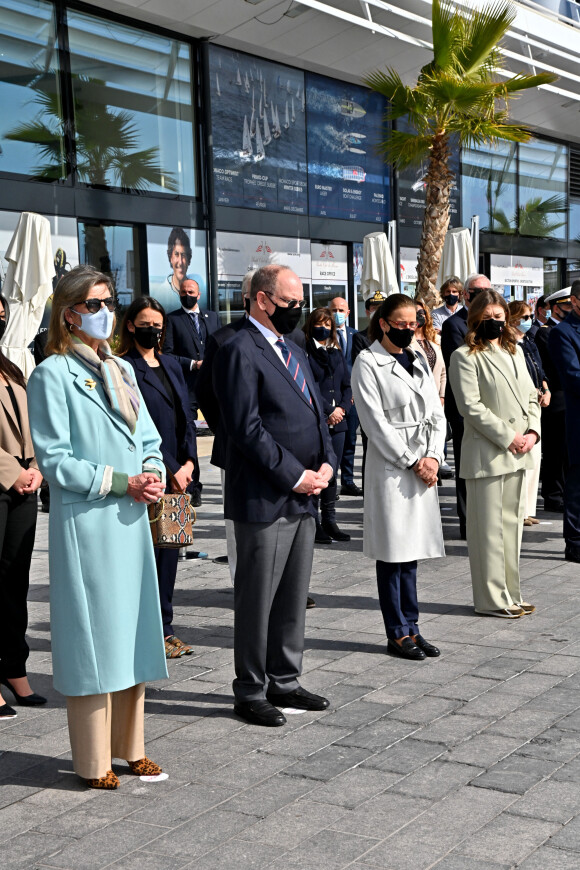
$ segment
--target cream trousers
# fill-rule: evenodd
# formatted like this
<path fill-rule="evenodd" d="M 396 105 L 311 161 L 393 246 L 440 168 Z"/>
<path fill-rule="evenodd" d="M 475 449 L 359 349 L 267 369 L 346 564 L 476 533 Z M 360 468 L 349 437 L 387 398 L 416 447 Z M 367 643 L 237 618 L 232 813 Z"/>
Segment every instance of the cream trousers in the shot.
<path fill-rule="evenodd" d="M 540 476 L 541 456 L 542 448 L 538 441 L 530 452 L 534 462 L 534 468 L 526 470 L 525 475 L 526 501 L 524 517 L 536 517 L 537 501 Z"/>
<path fill-rule="evenodd" d="M 466 480 L 467 496 L 467 508 L 466 531 L 475 609 L 485 611 L 502 609 L 521 602 L 519 563 L 525 504 L 525 469 L 507 475 Z"/>
<path fill-rule="evenodd" d="M 145 684 L 141 683 L 121 691 L 95 695 L 67 697 L 67 714 L 74 770 L 83 779 L 101 778 L 112 768 L 112 759 L 117 758 L 134 761 L 145 757 L 144 738 L 144 712 Z"/>

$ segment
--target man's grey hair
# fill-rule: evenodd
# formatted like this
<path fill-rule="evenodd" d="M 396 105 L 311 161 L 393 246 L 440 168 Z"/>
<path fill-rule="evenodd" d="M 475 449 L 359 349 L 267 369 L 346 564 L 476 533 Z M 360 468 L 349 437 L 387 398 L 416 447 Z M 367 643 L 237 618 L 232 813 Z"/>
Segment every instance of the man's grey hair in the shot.
<path fill-rule="evenodd" d="M 250 299 L 255 302 L 258 292 L 274 293 L 276 289 L 279 274 L 283 271 L 291 271 L 290 267 L 283 265 L 270 264 L 257 269 L 253 275 L 251 280 Z"/>
<path fill-rule="evenodd" d="M 257 270 L 255 269 L 250 269 L 245 275 L 242 281 L 241 289 L 242 297 L 243 299 L 250 295 L 250 291 L 251 283 L 253 276 Z"/>
<path fill-rule="evenodd" d="M 471 284 L 477 280 L 482 278 L 489 281 L 488 277 L 481 273 L 473 273 L 466 278 L 464 284 L 464 292 L 470 292 Z"/>

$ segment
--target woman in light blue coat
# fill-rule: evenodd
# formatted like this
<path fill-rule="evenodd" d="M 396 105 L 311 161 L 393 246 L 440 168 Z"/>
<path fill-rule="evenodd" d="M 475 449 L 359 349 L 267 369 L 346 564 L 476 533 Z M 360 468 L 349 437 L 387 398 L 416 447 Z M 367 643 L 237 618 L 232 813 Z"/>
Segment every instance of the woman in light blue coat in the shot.
<path fill-rule="evenodd" d="M 66 696 L 74 770 L 94 788 L 117 788 L 120 782 L 112 771 L 112 758 L 125 758 L 135 774 L 161 774 L 160 768 L 144 757 L 144 682 L 167 677 L 154 556 L 146 504 L 156 501 L 164 490 L 164 470 L 159 437 L 126 363 L 112 356 L 107 341 L 113 329 L 115 303 L 110 279 L 91 267 L 79 266 L 61 279 L 54 295 L 47 348 L 48 358 L 33 372 L 28 385 L 31 430 L 38 463 L 51 488 L 49 550 L 51 625 L 55 688 Z"/>

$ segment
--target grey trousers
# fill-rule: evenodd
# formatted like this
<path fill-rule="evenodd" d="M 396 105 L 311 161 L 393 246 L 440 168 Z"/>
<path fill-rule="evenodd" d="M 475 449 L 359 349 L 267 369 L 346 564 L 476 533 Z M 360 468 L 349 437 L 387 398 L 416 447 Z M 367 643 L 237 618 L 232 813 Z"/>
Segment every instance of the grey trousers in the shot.
<path fill-rule="evenodd" d="M 295 517 L 279 519 L 272 523 L 235 523 L 237 562 L 234 589 L 234 660 L 236 678 L 232 684 L 236 701 L 244 702 L 264 698 L 268 689 L 280 694 L 297 688 L 302 666 L 307 596 L 312 566 L 315 529 L 315 519 L 307 513 Z"/>

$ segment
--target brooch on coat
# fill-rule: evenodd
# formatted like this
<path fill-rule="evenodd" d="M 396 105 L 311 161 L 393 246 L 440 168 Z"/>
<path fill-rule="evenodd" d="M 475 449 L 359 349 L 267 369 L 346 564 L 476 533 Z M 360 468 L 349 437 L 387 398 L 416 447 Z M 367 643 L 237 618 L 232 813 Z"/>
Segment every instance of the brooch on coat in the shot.
<path fill-rule="evenodd" d="M 96 386 L 96 381 L 92 379 L 85 379 L 85 385 L 89 390 L 93 390 Z"/>

